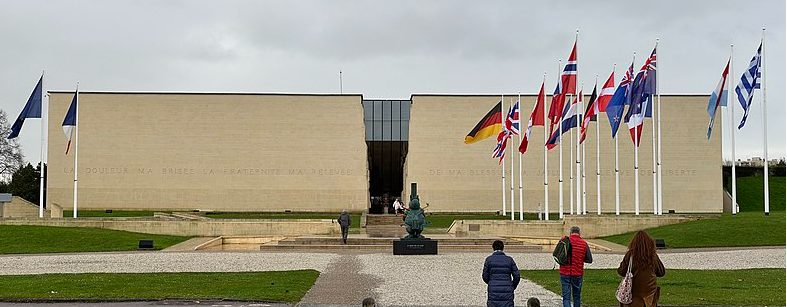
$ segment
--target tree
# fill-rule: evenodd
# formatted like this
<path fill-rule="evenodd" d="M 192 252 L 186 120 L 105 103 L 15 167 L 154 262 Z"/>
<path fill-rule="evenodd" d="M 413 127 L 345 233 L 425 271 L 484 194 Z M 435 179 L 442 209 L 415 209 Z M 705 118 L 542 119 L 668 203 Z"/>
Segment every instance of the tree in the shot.
<path fill-rule="evenodd" d="M 6 112 L 4 110 L 0 110 L 0 180 L 7 182 L 12 175 L 23 165 L 23 156 L 20 145 L 17 139 L 10 139 L 5 138 L 10 134 L 11 129 L 8 121 Z"/>
<path fill-rule="evenodd" d="M 40 175 L 39 168 L 34 168 L 29 162 L 27 165 L 19 169 L 13 174 L 11 182 L 8 186 L 10 193 L 15 196 L 18 196 L 33 203 L 38 204 L 39 196 L 40 180 L 39 182 Z"/>

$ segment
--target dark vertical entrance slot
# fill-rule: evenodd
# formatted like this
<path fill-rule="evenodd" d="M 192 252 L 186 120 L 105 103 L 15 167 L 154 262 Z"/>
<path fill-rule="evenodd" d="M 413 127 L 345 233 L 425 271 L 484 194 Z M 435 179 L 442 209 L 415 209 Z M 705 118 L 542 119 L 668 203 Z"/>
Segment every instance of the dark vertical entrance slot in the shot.
<path fill-rule="evenodd" d="M 408 148 L 409 122 L 411 100 L 363 100 L 364 117 L 366 132 L 367 153 L 369 170 L 370 213 L 385 213 L 391 206 L 395 198 L 401 197 L 404 181 L 404 166 Z"/>

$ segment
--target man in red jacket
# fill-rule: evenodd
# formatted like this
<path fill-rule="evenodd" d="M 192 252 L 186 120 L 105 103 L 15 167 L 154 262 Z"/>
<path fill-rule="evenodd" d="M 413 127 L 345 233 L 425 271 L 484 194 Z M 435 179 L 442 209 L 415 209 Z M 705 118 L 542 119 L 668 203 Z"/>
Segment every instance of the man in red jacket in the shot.
<path fill-rule="evenodd" d="M 571 307 L 572 298 L 573 296 L 573 307 L 581 307 L 581 292 L 584 269 L 584 263 L 592 263 L 592 255 L 589 247 L 587 243 L 580 235 L 580 228 L 576 226 L 571 226 L 569 238 L 571 245 L 571 252 L 569 264 L 560 266 L 560 279 L 562 287 L 562 297 L 563 307 Z"/>

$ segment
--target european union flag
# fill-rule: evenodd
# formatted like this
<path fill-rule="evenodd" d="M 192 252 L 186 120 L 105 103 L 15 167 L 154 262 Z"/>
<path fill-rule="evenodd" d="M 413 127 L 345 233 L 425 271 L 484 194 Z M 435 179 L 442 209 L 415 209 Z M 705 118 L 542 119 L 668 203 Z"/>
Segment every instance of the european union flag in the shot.
<path fill-rule="evenodd" d="M 42 85 L 43 75 L 39 80 L 36 86 L 30 96 L 26 104 L 11 128 L 11 132 L 7 138 L 7 139 L 11 139 L 16 138 L 19 134 L 26 118 L 41 118 L 42 108 Z"/>

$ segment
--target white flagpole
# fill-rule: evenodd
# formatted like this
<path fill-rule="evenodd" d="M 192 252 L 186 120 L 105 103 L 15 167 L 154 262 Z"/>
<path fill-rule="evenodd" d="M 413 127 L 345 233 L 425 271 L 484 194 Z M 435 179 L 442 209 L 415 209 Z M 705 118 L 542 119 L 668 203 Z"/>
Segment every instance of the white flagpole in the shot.
<path fill-rule="evenodd" d="M 600 114 L 596 114 L 597 118 L 595 126 L 596 130 L 596 166 L 597 188 L 597 215 L 601 215 L 601 196 L 600 181 L 601 177 L 600 170 L 600 132 L 599 128 L 600 124 Z M 596 99 L 596 110 L 600 109 L 599 108 L 598 101 L 599 94 Z M 596 89 L 597 87 L 598 75 L 596 75 Z"/>
<path fill-rule="evenodd" d="M 519 167 L 519 220 L 524 220 L 523 192 L 522 171 L 522 155 L 518 153 Z M 519 123 L 518 122 L 519 130 L 519 142 L 516 144 L 521 144 L 522 140 L 522 135 L 524 132 L 522 122 L 523 124 L 523 118 L 521 112 L 523 105 L 521 98 L 521 91 L 518 95 L 518 107 L 517 111 Z M 512 155 L 513 151 L 514 144 L 512 144 Z"/>
<path fill-rule="evenodd" d="M 574 137 L 574 133 L 573 129 L 570 129 L 569 147 L 570 151 L 569 163 L 569 198 L 570 212 L 572 215 L 576 214 L 574 210 L 575 209 L 574 204 L 574 169 L 571 165 L 570 162 L 575 160 L 574 157 L 574 146 L 573 142 L 575 138 Z"/>
<path fill-rule="evenodd" d="M 615 143 L 615 191 L 616 193 L 615 198 L 615 202 L 616 206 L 615 209 L 616 215 L 620 215 L 620 182 L 619 159 L 619 154 L 618 137 L 616 136 L 614 137 Z"/>
<path fill-rule="evenodd" d="M 547 148 L 544 144 L 543 148 L 544 152 L 544 203 L 546 220 L 548 220 L 549 212 L 549 203 L 548 180 L 548 171 Z M 548 139 L 546 127 L 547 123 L 547 118 L 546 99 L 544 99 L 543 112 L 543 117 L 544 123 L 543 127 L 544 133 L 544 143 L 545 145 Z M 546 71 L 545 71 L 542 83 L 544 86 L 546 77 Z"/>
<path fill-rule="evenodd" d="M 736 215 L 738 210 L 737 201 L 736 164 L 735 135 L 737 131 L 734 126 L 735 120 L 735 108 L 732 94 L 734 91 L 732 87 L 735 83 L 729 77 L 728 96 L 728 101 L 727 106 L 730 112 L 731 119 L 729 124 L 730 128 L 732 158 L 732 178 L 731 182 L 732 188 L 732 198 L 731 211 L 732 215 Z M 730 67 L 729 76 L 734 76 L 733 73 L 733 43 L 729 46 L 731 51 L 730 56 Z"/>
<path fill-rule="evenodd" d="M 657 181 L 656 144 L 656 115 L 655 108 L 653 105 L 653 95 L 651 95 L 651 103 L 648 107 L 650 108 L 652 117 L 651 119 L 652 135 L 651 133 L 652 149 L 652 184 L 653 188 L 652 195 L 653 202 L 652 206 L 654 215 L 658 215 L 658 190 Z M 658 46 L 658 38 L 656 41 L 656 51 Z M 657 62 L 656 64 L 658 69 L 658 55 L 657 56 Z M 658 78 L 658 71 L 657 69 L 656 74 Z"/>
<path fill-rule="evenodd" d="M 502 161 L 499 162 L 501 166 L 502 176 L 501 175 L 502 181 L 502 215 L 506 215 L 506 195 L 505 164 L 505 160 L 504 151 L 500 154 L 503 154 Z M 505 109 L 504 96 L 505 95 L 501 94 L 501 123 L 502 129 L 505 129 L 505 119 L 506 113 Z"/>
<path fill-rule="evenodd" d="M 515 160 L 513 148 L 513 143 L 514 139 L 513 135 L 509 134 L 511 144 L 509 145 L 510 149 L 511 156 L 510 175 L 510 196 L 511 202 L 510 200 L 511 208 L 511 220 L 515 220 L 515 194 L 514 189 L 515 181 L 514 170 Z M 509 98 L 509 107 L 513 109 L 513 103 Z M 510 132 L 513 133 L 513 131 Z"/>
<path fill-rule="evenodd" d="M 44 98 L 45 94 L 44 85 L 44 77 L 45 71 L 42 71 L 42 75 L 41 79 L 42 83 L 41 100 L 41 129 L 40 133 L 41 139 L 41 144 L 40 151 L 41 149 L 40 164 L 40 180 L 39 203 L 39 218 L 44 218 L 44 205 L 45 207 L 44 198 L 44 184 L 45 158 L 45 154 L 47 146 L 45 136 L 46 130 L 48 126 L 45 115 L 47 108 L 45 108 Z"/>
<path fill-rule="evenodd" d="M 562 118 L 560 118 L 558 124 L 557 130 L 558 132 L 559 154 L 559 219 L 564 219 L 564 198 L 563 200 L 564 192 L 564 187 L 563 180 L 564 182 L 563 171 L 563 153 L 562 130 Z M 560 78 L 561 61 L 559 60 L 558 78 Z M 547 216 L 546 220 L 548 220 L 548 213 Z M 561 114 L 563 110 L 560 110 Z"/>
<path fill-rule="evenodd" d="M 77 88 L 75 93 L 76 97 L 75 124 L 74 146 L 74 168 L 73 203 L 73 218 L 77 218 L 78 214 L 77 213 L 78 203 L 77 205 L 78 196 L 77 191 L 78 193 L 78 148 L 79 144 L 78 140 L 79 130 L 79 95 L 79 82 L 77 82 Z"/>
<path fill-rule="evenodd" d="M 584 175 L 581 162 L 583 153 L 581 153 L 583 148 L 580 144 L 580 139 L 581 135 L 580 131 L 582 125 L 584 113 L 584 86 L 583 83 L 579 91 L 583 95 L 578 96 L 577 107 L 577 117 L 576 150 L 576 193 L 577 215 L 584 214 L 583 191 L 582 186 L 584 179 Z"/>
<path fill-rule="evenodd" d="M 764 43 L 765 33 L 765 26 L 762 29 L 762 51 L 760 59 L 760 67 L 762 79 L 761 82 L 761 88 L 763 93 L 762 97 L 763 107 L 762 105 L 763 125 L 764 158 L 764 204 L 765 216 L 769 215 L 770 210 L 769 199 L 769 176 L 767 132 L 767 111 L 765 78 L 764 59 L 765 47 Z"/>
<path fill-rule="evenodd" d="M 660 95 L 659 80 L 660 71 L 659 67 L 661 66 L 661 59 L 657 54 L 657 68 L 656 81 L 657 103 L 658 104 L 657 111 L 657 126 L 658 132 L 657 139 L 657 170 L 658 210 L 658 215 L 663 215 L 663 203 L 662 170 L 662 137 L 661 118 L 662 114 L 661 109 Z M 656 38 L 656 44 L 658 45 L 660 39 Z"/>

